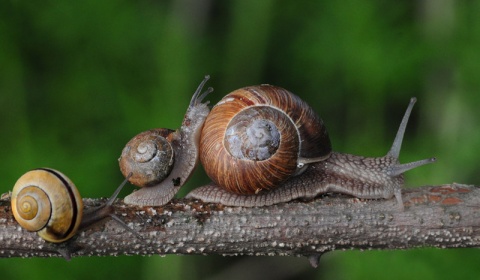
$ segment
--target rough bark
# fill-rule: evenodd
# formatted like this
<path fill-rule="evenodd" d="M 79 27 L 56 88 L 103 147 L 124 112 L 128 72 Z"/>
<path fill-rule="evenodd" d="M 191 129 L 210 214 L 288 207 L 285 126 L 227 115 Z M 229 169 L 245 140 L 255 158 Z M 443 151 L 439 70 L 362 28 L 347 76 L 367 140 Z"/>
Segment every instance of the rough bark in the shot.
<path fill-rule="evenodd" d="M 439 186 L 428 186 L 403 191 L 405 210 L 399 211 L 395 200 L 361 200 L 343 195 L 331 194 L 306 202 L 298 201 L 266 207 L 254 208 L 230 207 L 183 199 L 175 200 L 163 207 L 136 207 L 128 206 L 119 201 L 115 205 L 116 214 L 141 235 L 142 239 L 137 238 L 113 220 L 108 219 L 82 231 L 69 241 L 61 244 L 47 243 L 35 234 L 21 229 L 12 217 L 9 199 L 0 200 L 0 257 L 70 257 L 87 256 L 177 254 L 263 255 L 283 255 L 306 256 L 315 267 L 320 255 L 329 251 L 343 249 L 406 249 L 422 247 L 455 248 L 480 246 L 480 189 L 474 186 L 454 184 Z M 85 199 L 86 208 L 101 204 L 105 200 L 97 199 Z"/>

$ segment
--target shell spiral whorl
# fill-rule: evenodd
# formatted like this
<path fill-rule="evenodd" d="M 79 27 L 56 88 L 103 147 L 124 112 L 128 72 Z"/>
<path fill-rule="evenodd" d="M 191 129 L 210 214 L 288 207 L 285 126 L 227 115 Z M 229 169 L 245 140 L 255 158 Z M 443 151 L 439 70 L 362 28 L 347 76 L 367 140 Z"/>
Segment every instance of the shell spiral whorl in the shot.
<path fill-rule="evenodd" d="M 233 118 L 229 123 L 225 132 L 224 144 L 227 151 L 234 157 L 238 159 L 247 159 L 259 161 L 266 160 L 273 156 L 280 146 L 281 135 L 279 130 L 286 129 L 286 126 L 291 125 L 291 122 L 287 122 L 277 125 L 267 118 L 270 116 L 277 115 L 276 119 L 281 118 L 281 113 L 275 109 L 267 107 L 253 107 L 244 110 Z M 297 141 L 297 139 L 292 139 L 292 141 Z M 288 128 L 295 129 L 293 126 Z"/>
<path fill-rule="evenodd" d="M 153 129 L 139 134 L 129 141 L 126 145 L 119 160 L 120 167 L 122 174 L 126 177 L 131 173 L 132 175 L 129 180 L 133 184 L 137 186 L 151 186 L 161 181 L 166 178 L 172 169 L 174 161 L 174 151 L 171 145 L 171 136 L 174 131 L 167 129 Z"/>
<path fill-rule="evenodd" d="M 48 195 L 42 189 L 37 186 L 28 186 L 19 191 L 16 200 L 16 206 L 17 206 L 14 210 L 21 219 L 19 219 L 19 223 L 23 226 L 30 231 L 38 231 L 43 228 L 47 224 L 51 214 L 51 208 L 49 199 Z M 26 222 L 31 221 L 33 222 Z"/>
<path fill-rule="evenodd" d="M 262 85 L 239 89 L 225 96 L 218 104 L 214 106 L 207 118 L 202 132 L 200 146 L 200 159 L 208 176 L 218 185 L 232 192 L 240 194 L 253 194 L 263 189 L 271 189 L 297 172 L 298 157 L 319 157 L 327 155 L 331 152 L 331 146 L 327 131 L 322 121 L 310 107 L 298 97 L 282 88 L 268 85 Z"/>
<path fill-rule="evenodd" d="M 36 169 L 28 172 L 18 179 L 12 191 L 12 209 L 14 217 L 21 226 L 30 231 L 35 231 L 44 239 L 51 242 L 61 242 L 67 240 L 76 233 L 82 219 L 83 207 L 83 202 L 77 189 L 71 180 L 59 171 L 43 168 L 45 169 Z"/>

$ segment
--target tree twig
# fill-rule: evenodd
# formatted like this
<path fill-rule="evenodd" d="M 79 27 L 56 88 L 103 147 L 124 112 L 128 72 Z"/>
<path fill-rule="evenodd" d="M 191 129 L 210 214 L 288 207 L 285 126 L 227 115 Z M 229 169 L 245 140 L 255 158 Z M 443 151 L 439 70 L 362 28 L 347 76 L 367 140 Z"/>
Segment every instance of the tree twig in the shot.
<path fill-rule="evenodd" d="M 268 207 L 253 208 L 231 207 L 183 199 L 176 200 L 162 207 L 138 207 L 128 206 L 119 201 L 115 205 L 117 215 L 141 235 L 141 240 L 109 218 L 81 232 L 68 242 L 59 244 L 45 242 L 35 234 L 21 229 L 12 216 L 9 200 L 0 200 L 0 257 L 62 257 L 128 255 L 181 254 L 260 255 L 288 255 L 308 257 L 312 265 L 316 266 L 321 255 L 326 252 L 341 249 L 406 249 L 422 247 L 454 248 L 465 247 L 480 247 L 480 189 L 474 186 L 453 184 L 410 189 L 403 192 L 405 211 L 399 211 L 395 200 L 362 200 L 342 195 L 329 195 L 306 202 L 297 201 Z M 102 203 L 104 199 L 85 199 L 86 209 Z"/>

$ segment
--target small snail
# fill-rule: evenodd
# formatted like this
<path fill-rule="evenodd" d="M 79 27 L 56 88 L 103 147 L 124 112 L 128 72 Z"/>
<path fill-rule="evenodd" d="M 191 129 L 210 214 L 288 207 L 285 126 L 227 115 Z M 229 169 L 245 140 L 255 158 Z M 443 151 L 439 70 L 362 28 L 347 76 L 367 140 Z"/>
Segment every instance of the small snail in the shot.
<path fill-rule="evenodd" d="M 149 186 L 133 193 L 125 198 L 126 203 L 141 205 L 163 205 L 171 199 L 193 169 L 199 157 L 206 172 L 213 182 L 190 192 L 186 197 L 200 199 L 206 202 L 221 203 L 226 205 L 251 207 L 269 205 L 301 198 L 313 198 L 319 194 L 329 192 L 338 192 L 361 198 L 382 198 L 389 199 L 395 196 L 400 208 L 404 209 L 400 190 L 404 182 L 403 173 L 416 167 L 435 161 L 435 157 L 401 165 L 398 159 L 404 134 L 410 113 L 416 100 L 412 98 L 404 116 L 391 149 L 384 157 L 370 158 L 340 153 L 332 151 L 330 140 L 323 122 L 308 104 L 292 93 L 280 87 L 265 85 L 246 87 L 232 92 L 226 96 L 208 112 L 207 103 L 200 103 L 211 90 L 199 95 L 208 77 L 200 85 L 193 97 L 181 128 L 166 137 L 167 142 L 172 140 L 173 152 L 159 151 L 150 153 L 166 155 L 167 162 L 175 164 L 166 180 L 156 180 L 152 183 L 142 182 L 143 186 Z M 131 140 L 122 153 L 120 164 L 123 175 L 133 172 L 132 178 L 139 176 L 134 169 L 125 168 L 127 159 L 134 146 L 138 147 L 133 158 L 147 158 L 142 155 L 146 144 L 133 143 L 151 134 L 160 135 L 165 130 L 152 130 L 142 133 Z M 176 170 L 185 170 L 188 175 L 171 175 Z M 147 177 L 159 169 L 148 167 Z M 181 147 L 179 156 L 176 147 Z"/>
<path fill-rule="evenodd" d="M 46 241 L 57 243 L 63 242 L 74 236 L 78 230 L 89 226 L 107 217 L 111 217 L 118 222 L 128 230 L 138 236 L 138 234 L 131 229 L 118 218 L 113 212 L 114 210 L 112 205 L 118 194 L 127 181 L 121 184 L 105 204 L 87 213 L 83 213 L 83 204 L 82 199 L 77 189 L 72 181 L 62 173 L 56 170 L 47 168 L 38 168 L 30 171 L 21 176 L 17 181 L 12 191 L 11 204 L 14 217 L 19 224 L 27 230 L 35 232 Z"/>
<path fill-rule="evenodd" d="M 198 146 L 200 135 L 205 119 L 209 113 L 208 102 L 202 103 L 202 100 L 214 89 L 208 88 L 203 94 L 201 90 L 210 77 L 206 76 L 195 92 L 185 115 L 181 128 L 177 130 L 163 129 L 154 129 L 139 134 L 127 143 L 119 160 L 120 168 L 124 176 L 132 174 L 129 181 L 133 184 L 143 188 L 124 198 L 124 203 L 139 205 L 164 205 L 172 199 L 179 189 L 188 179 L 198 163 Z"/>

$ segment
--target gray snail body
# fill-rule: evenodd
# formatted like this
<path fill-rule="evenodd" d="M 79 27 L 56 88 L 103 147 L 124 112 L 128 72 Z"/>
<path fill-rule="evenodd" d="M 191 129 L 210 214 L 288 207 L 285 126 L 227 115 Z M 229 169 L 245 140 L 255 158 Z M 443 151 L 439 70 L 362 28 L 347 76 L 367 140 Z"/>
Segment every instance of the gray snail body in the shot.
<path fill-rule="evenodd" d="M 18 179 L 12 191 L 11 202 L 12 210 L 15 220 L 24 228 L 29 231 L 36 232 L 40 237 L 49 242 L 56 243 L 65 242 L 74 236 L 78 231 L 87 227 L 107 217 L 111 217 L 118 222 L 128 230 L 138 236 L 138 234 L 132 230 L 116 216 L 112 205 L 118 194 L 127 181 L 121 184 L 107 202 L 103 205 L 98 207 L 87 213 L 84 213 L 82 199 L 78 190 L 72 181 L 64 174 L 56 170 L 48 168 L 39 168 L 27 172 Z"/>
<path fill-rule="evenodd" d="M 190 192 L 187 197 L 224 205 L 249 207 L 270 205 L 302 198 L 313 198 L 322 193 L 335 192 L 347 194 L 360 198 L 382 198 L 389 199 L 395 196 L 400 208 L 403 209 L 401 190 L 404 181 L 403 173 L 416 167 L 435 161 L 435 157 L 401 165 L 398 159 L 403 137 L 410 113 L 416 100 L 412 98 L 402 121 L 391 149 L 385 156 L 373 158 L 344 154 L 332 151 L 328 134 L 323 122 L 308 104 L 295 95 L 280 87 L 265 85 L 246 87 L 232 92 L 219 101 L 209 113 L 207 103 L 201 102 L 211 89 L 200 96 L 201 89 L 208 78 L 206 78 L 194 94 L 181 128 L 175 132 L 173 138 L 183 150 L 173 150 L 173 173 L 177 168 L 177 164 L 188 157 L 188 175 L 192 172 L 199 158 L 207 174 L 213 182 Z M 166 180 L 158 180 L 124 198 L 126 203 L 152 206 L 165 204 L 172 198 L 188 176 L 176 181 L 169 174 Z M 125 174 L 131 172 L 135 174 L 136 170 L 124 168 L 128 151 L 137 137 L 133 138 L 125 148 L 120 159 L 121 170 Z M 154 130 L 140 134 L 159 133 Z M 189 125 L 194 118 L 196 121 L 194 126 Z"/>

